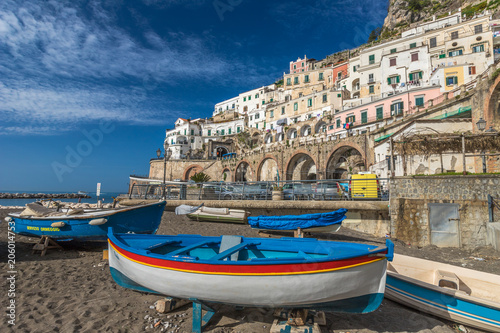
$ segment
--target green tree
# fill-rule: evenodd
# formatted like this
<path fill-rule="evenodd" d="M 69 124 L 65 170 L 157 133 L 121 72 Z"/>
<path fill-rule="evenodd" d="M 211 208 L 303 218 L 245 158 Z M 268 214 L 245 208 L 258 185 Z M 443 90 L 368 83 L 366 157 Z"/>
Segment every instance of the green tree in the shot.
<path fill-rule="evenodd" d="M 382 31 L 382 27 L 378 27 L 371 31 L 371 32 L 368 38 L 368 43 L 372 42 L 378 39 Z"/>
<path fill-rule="evenodd" d="M 196 183 L 201 183 L 208 182 L 211 178 L 210 176 L 202 172 L 199 172 L 190 177 L 190 179 Z"/>

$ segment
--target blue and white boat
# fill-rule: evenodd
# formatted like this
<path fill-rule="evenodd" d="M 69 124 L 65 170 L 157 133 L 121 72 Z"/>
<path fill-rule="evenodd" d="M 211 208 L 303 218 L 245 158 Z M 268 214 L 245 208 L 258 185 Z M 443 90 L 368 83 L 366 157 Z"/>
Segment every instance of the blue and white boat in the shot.
<path fill-rule="evenodd" d="M 393 256 L 393 245 L 389 240 L 384 247 L 356 243 L 321 241 L 315 239 L 289 238 L 274 239 L 233 236 L 208 237 L 196 235 L 153 235 L 115 234 L 111 229 L 108 235 L 109 251 L 109 264 L 112 277 L 121 287 L 202 302 L 213 302 L 239 306 L 260 307 L 308 308 L 339 312 L 358 313 L 371 312 L 378 308 L 383 298 L 385 286 L 387 263 Z"/>
<path fill-rule="evenodd" d="M 108 227 L 112 227 L 116 230 L 123 233 L 155 234 L 159 226 L 166 202 L 160 202 L 128 207 L 123 208 L 78 210 L 64 209 L 60 211 L 51 210 L 45 210 L 45 214 L 38 214 L 37 211 L 27 210 L 29 212 L 11 213 L 5 219 L 9 222 L 14 222 L 14 232 L 18 234 L 33 237 L 47 236 L 58 241 L 87 241 L 106 240 Z M 30 206 L 34 208 L 36 204 L 28 204 L 28 209 Z"/>
<path fill-rule="evenodd" d="M 295 215 L 269 216 L 264 215 L 252 217 L 252 216 L 247 217 L 248 224 L 253 228 L 267 230 L 293 230 L 302 229 L 306 231 L 319 232 L 336 232 L 341 226 L 342 221 L 346 218 L 347 209 L 342 208 L 332 212 L 311 214 Z"/>
<path fill-rule="evenodd" d="M 407 306 L 453 321 L 491 332 L 500 332 L 500 276 L 460 267 L 427 260 L 396 254 L 392 262 L 388 264 L 386 293 L 386 297 Z"/>

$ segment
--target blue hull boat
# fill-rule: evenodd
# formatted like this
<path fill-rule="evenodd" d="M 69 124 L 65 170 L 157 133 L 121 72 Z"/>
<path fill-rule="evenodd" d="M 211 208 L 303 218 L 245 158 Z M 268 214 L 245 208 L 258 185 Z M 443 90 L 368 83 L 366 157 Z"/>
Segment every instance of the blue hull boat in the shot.
<path fill-rule="evenodd" d="M 294 230 L 299 228 L 302 229 L 310 229 L 329 228 L 335 227 L 333 231 L 337 231 L 345 217 L 347 210 L 342 208 L 332 212 L 311 214 L 295 215 L 271 216 L 267 216 L 263 215 L 254 217 L 250 216 L 247 219 L 248 223 L 252 228 L 274 230 Z"/>
<path fill-rule="evenodd" d="M 456 266 L 441 263 L 397 254 L 392 262 L 388 264 L 387 276 L 386 297 L 397 302 L 446 319 L 492 332 L 500 332 L 500 276 Z"/>
<path fill-rule="evenodd" d="M 46 216 L 22 216 L 22 213 L 10 213 L 6 219 L 9 223 L 14 223 L 14 231 L 16 234 L 33 237 L 47 236 L 54 240 L 63 241 L 86 241 L 107 240 L 107 228 L 111 227 L 119 232 L 124 233 L 155 234 L 159 226 L 166 202 L 155 203 L 122 208 L 106 209 L 82 210 L 78 213 L 73 214 L 69 211 L 50 214 Z"/>

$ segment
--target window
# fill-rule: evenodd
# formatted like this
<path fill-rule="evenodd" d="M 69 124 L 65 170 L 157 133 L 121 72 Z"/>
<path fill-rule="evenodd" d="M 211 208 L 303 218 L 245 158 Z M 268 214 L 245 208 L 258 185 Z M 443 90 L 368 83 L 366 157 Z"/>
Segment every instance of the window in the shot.
<path fill-rule="evenodd" d="M 482 44 L 480 45 L 475 46 L 472 48 L 473 52 L 473 53 L 484 52 L 484 44 Z"/>
<path fill-rule="evenodd" d="M 448 53 L 449 57 L 459 56 L 463 54 L 463 50 L 462 49 L 458 49 L 458 50 L 449 51 Z"/>
<path fill-rule="evenodd" d="M 281 114 L 285 114 L 285 108 L 284 105 L 281 109 Z"/>
<path fill-rule="evenodd" d="M 307 101 L 307 105 L 308 107 L 312 107 L 312 98 L 309 98 Z"/>
<path fill-rule="evenodd" d="M 439 55 L 439 59 L 442 59 L 446 57 L 446 55 L 447 54 L 443 53 Z"/>
<path fill-rule="evenodd" d="M 397 48 L 394 48 L 390 50 L 391 55 L 392 53 L 396 53 L 397 52 Z"/>
<path fill-rule="evenodd" d="M 446 78 L 446 85 L 449 86 L 450 86 L 458 84 L 458 80 L 457 76 L 450 76 Z"/>
<path fill-rule="evenodd" d="M 187 131 L 188 130 L 184 129 L 184 135 L 186 135 Z"/>
<path fill-rule="evenodd" d="M 231 134 L 231 128 L 228 129 L 228 134 Z"/>
<path fill-rule="evenodd" d="M 374 85 L 370 85 L 369 88 L 369 92 L 370 94 L 374 94 L 375 93 L 374 89 Z"/>
<path fill-rule="evenodd" d="M 224 135 L 225 134 L 225 130 L 223 128 L 221 131 L 221 135 Z"/>
<path fill-rule="evenodd" d="M 417 43 L 411 43 L 410 45 L 410 49 L 415 48 L 417 47 Z"/>
<path fill-rule="evenodd" d="M 483 32 L 483 28 L 481 24 L 474 26 L 475 35 L 476 34 L 481 33 Z"/>
<path fill-rule="evenodd" d="M 256 127 L 257 130 L 259 128 L 259 124 L 257 122 Z"/>
<path fill-rule="evenodd" d="M 266 104 L 265 103 L 264 99 L 263 101 L 262 99 L 262 105 Z"/>
<path fill-rule="evenodd" d="M 241 129 L 241 127 L 237 127 L 237 133 L 240 133 Z"/>
<path fill-rule="evenodd" d="M 451 38 L 452 40 L 457 39 L 458 39 L 459 36 L 459 32 L 457 31 L 455 31 L 451 33 Z"/>
<path fill-rule="evenodd" d="M 396 58 L 391 58 L 390 61 L 390 66 L 396 66 Z"/>
<path fill-rule="evenodd" d="M 342 71 L 338 72 L 338 79 L 341 79 L 342 77 Z"/>
<path fill-rule="evenodd" d="M 337 95 L 338 98 L 341 98 L 342 96 L 341 92 L 340 94 L 339 92 Z"/>
<path fill-rule="evenodd" d="M 404 106 L 404 102 L 396 102 L 398 103 L 391 104 L 391 116 L 400 115 L 403 113 Z"/>
<path fill-rule="evenodd" d="M 273 98 L 270 98 L 269 102 L 272 103 L 273 102 Z"/>
<path fill-rule="evenodd" d="M 369 64 L 374 64 L 375 62 L 375 55 L 370 55 L 369 58 Z"/>
<path fill-rule="evenodd" d="M 437 46 L 437 39 L 438 38 L 434 37 L 429 40 L 429 44 L 430 48 L 433 48 Z"/>
<path fill-rule="evenodd" d="M 393 76 L 386 79 L 388 80 L 388 84 L 390 85 L 392 84 L 396 84 L 400 82 L 400 76 Z"/>
<path fill-rule="evenodd" d="M 307 83 L 309 82 L 309 75 L 305 75 L 304 78 L 304 82 Z"/>
<path fill-rule="evenodd" d="M 322 98 L 322 102 L 325 103 L 327 102 L 327 94 L 323 94 Z"/>
<path fill-rule="evenodd" d="M 415 100 L 415 105 L 418 106 L 424 106 L 424 97 L 416 97 Z"/>
<path fill-rule="evenodd" d="M 209 128 L 208 132 L 208 136 L 211 136 L 211 130 Z"/>
<path fill-rule="evenodd" d="M 368 79 L 368 83 L 373 83 L 374 81 L 374 74 L 372 73 L 373 74 L 369 74 Z"/>
<path fill-rule="evenodd" d="M 304 62 L 303 63 L 302 61 L 301 66 L 304 67 Z"/>
<path fill-rule="evenodd" d="M 298 109 L 298 104 L 296 101 L 294 104 L 294 111 L 297 111 Z"/>
<path fill-rule="evenodd" d="M 353 72 L 356 72 L 357 70 L 357 66 L 353 66 Z"/>
<path fill-rule="evenodd" d="M 194 131 L 195 130 L 191 129 L 191 135 L 194 135 Z"/>
<path fill-rule="evenodd" d="M 248 106 L 244 106 L 243 111 L 246 112 L 248 111 Z"/>
<path fill-rule="evenodd" d="M 235 108 L 235 104 L 233 102 L 232 106 L 233 110 Z"/>
<path fill-rule="evenodd" d="M 256 120 L 260 118 L 260 113 L 256 113 L 255 116 L 255 118 Z"/>
<path fill-rule="evenodd" d="M 419 55 L 418 53 L 415 53 L 411 54 L 411 60 L 412 62 L 420 60 L 419 59 Z"/>
<path fill-rule="evenodd" d="M 294 63 L 293 68 L 294 69 L 296 69 L 296 65 Z"/>
<path fill-rule="evenodd" d="M 349 115 L 351 116 L 347 116 L 346 119 L 346 123 L 355 123 L 355 116 L 353 115 Z"/>
<path fill-rule="evenodd" d="M 174 139 L 172 137 L 171 142 L 172 146 L 174 143 Z"/>
<path fill-rule="evenodd" d="M 244 96 L 243 101 L 246 101 L 246 97 L 245 98 Z"/>
<path fill-rule="evenodd" d="M 320 73 L 319 74 L 318 80 L 324 80 L 323 74 L 324 75 L 322 72 Z"/>
<path fill-rule="evenodd" d="M 270 116 L 271 118 L 274 117 L 274 110 L 270 110 Z"/>
<path fill-rule="evenodd" d="M 299 79 L 300 78 L 296 77 L 294 79 L 294 84 L 298 84 L 299 83 Z"/>
<path fill-rule="evenodd" d="M 329 130 L 333 130 L 334 129 L 334 125 L 330 125 L 328 128 Z"/>
<path fill-rule="evenodd" d="M 421 72 L 417 72 L 411 73 L 409 75 L 409 81 L 415 81 L 419 79 L 422 79 L 422 76 L 423 72 L 419 71 Z"/>
<path fill-rule="evenodd" d="M 251 96 L 252 95 L 248 96 L 248 100 L 250 101 L 251 100 Z"/>
<path fill-rule="evenodd" d="M 342 119 L 338 118 L 336 120 L 336 127 L 339 128 L 341 127 L 341 120 Z"/>
<path fill-rule="evenodd" d="M 365 112 L 361 112 L 361 123 L 363 124 L 367 123 L 367 111 L 363 111 Z"/>
<path fill-rule="evenodd" d="M 286 80 L 287 84 L 286 82 L 287 85 L 291 85 L 291 78 L 287 78 L 287 82 Z"/>
<path fill-rule="evenodd" d="M 469 75 L 473 75 L 476 74 L 476 67 L 474 66 L 470 66 L 469 69 Z"/>
<path fill-rule="evenodd" d="M 253 116 L 250 116 L 250 121 L 254 120 L 253 119 Z"/>
<path fill-rule="evenodd" d="M 308 114 L 307 117 L 307 119 L 311 119 L 312 115 L 310 114 Z"/>
<path fill-rule="evenodd" d="M 272 123 L 270 126 L 271 131 L 273 128 L 274 128 Z"/>
<path fill-rule="evenodd" d="M 378 120 L 382 120 L 383 118 L 383 107 L 381 106 L 376 108 L 376 119 Z"/>

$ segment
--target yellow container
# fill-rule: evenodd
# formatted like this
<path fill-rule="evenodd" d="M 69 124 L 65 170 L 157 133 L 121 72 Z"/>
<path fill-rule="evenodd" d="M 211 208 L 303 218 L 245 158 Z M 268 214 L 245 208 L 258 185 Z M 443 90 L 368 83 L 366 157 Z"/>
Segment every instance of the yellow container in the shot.
<path fill-rule="evenodd" d="M 351 175 L 350 180 L 350 193 L 352 199 L 374 199 L 379 197 L 379 183 L 376 175 L 369 173 L 362 173 L 358 174 Z"/>

